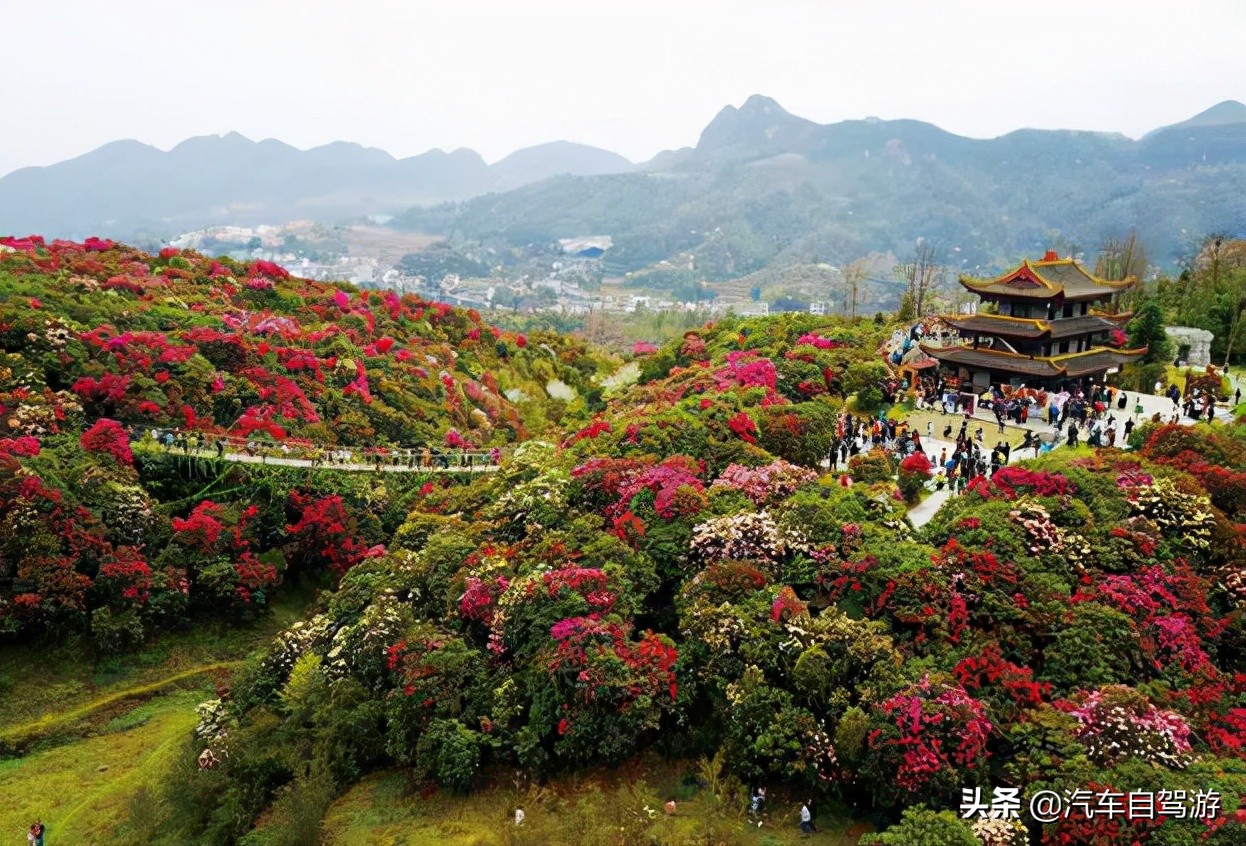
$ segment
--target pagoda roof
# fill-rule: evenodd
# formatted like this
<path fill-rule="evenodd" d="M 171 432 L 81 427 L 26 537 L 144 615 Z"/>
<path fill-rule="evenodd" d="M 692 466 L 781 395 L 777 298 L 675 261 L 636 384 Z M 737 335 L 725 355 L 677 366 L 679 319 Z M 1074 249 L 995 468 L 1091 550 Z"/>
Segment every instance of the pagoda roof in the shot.
<path fill-rule="evenodd" d="M 1100 314 L 1048 320 L 987 314 L 949 315 L 941 317 L 945 323 L 961 332 L 1024 339 L 1058 339 L 1106 331 L 1117 328 L 1117 323 Z"/>
<path fill-rule="evenodd" d="M 1084 267 L 1072 259 L 1057 259 L 1050 253 L 1041 261 L 1022 260 L 1021 265 L 994 278 L 986 279 L 962 275 L 959 281 L 968 290 L 979 295 L 1044 300 L 1058 298 L 1069 300 L 1101 299 L 1136 286 L 1136 279 L 1132 277 L 1117 282 L 1101 279 L 1086 271 Z"/>
<path fill-rule="evenodd" d="M 961 347 L 935 347 L 922 344 L 921 348 L 924 353 L 943 362 L 964 366 L 974 369 L 1014 373 L 1041 378 L 1076 377 L 1099 372 L 1130 362 L 1146 352 L 1146 348 L 1131 350 L 1116 350 L 1098 346 L 1087 351 L 1049 356 L 1031 356 L 993 349 Z"/>

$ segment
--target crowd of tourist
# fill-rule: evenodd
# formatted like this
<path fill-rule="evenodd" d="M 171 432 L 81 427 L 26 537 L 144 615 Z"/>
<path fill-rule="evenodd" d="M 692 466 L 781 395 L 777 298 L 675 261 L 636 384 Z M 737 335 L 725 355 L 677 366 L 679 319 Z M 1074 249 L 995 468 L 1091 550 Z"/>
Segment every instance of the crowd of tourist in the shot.
<path fill-rule="evenodd" d="M 367 466 L 379 471 L 387 468 L 426 469 L 474 468 L 499 464 L 503 455 L 499 448 L 476 450 L 429 446 L 405 448 L 356 448 L 340 446 L 322 446 L 296 441 L 292 443 L 223 436 L 214 437 L 178 428 L 167 429 L 153 428 L 146 431 L 130 426 L 130 440 L 135 443 L 147 441 L 166 452 L 178 452 L 188 456 L 207 451 L 218 459 L 225 459 L 227 452 L 232 455 L 243 454 L 266 463 L 269 458 L 285 458 L 309 461 L 312 467 L 324 466 L 351 467 Z"/>

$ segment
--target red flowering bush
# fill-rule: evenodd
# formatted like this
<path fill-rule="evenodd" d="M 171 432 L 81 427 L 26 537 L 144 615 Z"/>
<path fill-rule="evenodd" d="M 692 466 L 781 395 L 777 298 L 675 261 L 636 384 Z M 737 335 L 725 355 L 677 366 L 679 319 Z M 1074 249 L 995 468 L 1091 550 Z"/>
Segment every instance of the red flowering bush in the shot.
<path fill-rule="evenodd" d="M 562 700 L 557 723 L 552 727 L 558 739 L 554 747 L 570 761 L 602 760 L 616 763 L 630 756 L 643 735 L 657 729 L 661 715 L 675 702 L 678 691 L 675 667 L 679 653 L 670 639 L 647 630 L 636 641 L 631 639 L 629 626 L 588 617 L 562 619 L 551 627 L 550 635 L 556 645 L 548 664 L 550 679 Z"/>
<path fill-rule="evenodd" d="M 875 787 L 885 795 L 894 794 L 897 788 L 911 796 L 937 795 L 973 780 L 966 771 L 984 766 L 988 758 L 987 744 L 993 729 L 983 704 L 972 697 L 959 685 L 939 684 L 925 676 L 921 681 L 875 706 L 868 742 L 871 775 L 881 781 Z"/>
<path fill-rule="evenodd" d="M 728 425 L 731 431 L 739 438 L 751 444 L 756 444 L 758 431 L 756 424 L 750 416 L 746 412 L 741 411 L 728 420 Z"/>
<path fill-rule="evenodd" d="M 109 454 L 119 465 L 132 466 L 134 460 L 126 431 L 118 422 L 105 418 L 101 418 L 81 435 L 80 442 L 82 447 L 89 452 Z"/>
<path fill-rule="evenodd" d="M 1060 496 L 1074 492 L 1074 486 L 1061 474 L 1032 470 L 1016 465 L 1001 467 L 992 477 L 977 477 L 970 481 L 967 489 L 985 498 L 1001 497 L 1008 500 L 1013 500 L 1026 493 L 1031 493 L 1038 496 Z"/>
<path fill-rule="evenodd" d="M 298 512 L 298 520 L 285 528 L 290 537 L 291 558 L 311 568 L 327 568 L 340 577 L 359 562 L 385 554 L 383 545 L 370 545 L 358 535 L 358 523 L 346 508 L 341 496 L 335 495 L 314 498 L 292 490 L 290 497 L 291 506 Z"/>
<path fill-rule="evenodd" d="M 898 474 L 898 486 L 906 501 L 913 504 L 919 499 L 926 482 L 932 478 L 932 466 L 930 461 L 923 453 L 917 452 L 904 458 L 900 463 Z"/>

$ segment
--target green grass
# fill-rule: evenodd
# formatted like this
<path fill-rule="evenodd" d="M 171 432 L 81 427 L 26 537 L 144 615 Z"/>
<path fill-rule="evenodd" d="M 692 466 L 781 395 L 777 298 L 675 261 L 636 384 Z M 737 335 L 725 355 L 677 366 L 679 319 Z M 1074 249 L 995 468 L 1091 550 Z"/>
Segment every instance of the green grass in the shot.
<path fill-rule="evenodd" d="M 61 736 L 77 727 L 89 724 L 92 718 L 123 703 L 138 699 L 146 699 L 180 683 L 209 674 L 225 674 L 242 662 L 215 662 L 179 672 L 151 683 L 124 688 L 90 700 L 76 708 L 48 712 L 34 720 L 0 730 L 0 749 L 23 749 L 40 740 Z"/>
<path fill-rule="evenodd" d="M 18 758 L 0 761 L 0 795 L 6 798 L 0 805 L 0 832 L 23 832 L 38 817 L 48 826 L 50 843 L 79 844 L 122 844 L 126 842 L 119 828 L 124 822 L 130 798 L 141 788 L 153 786 L 166 770 L 172 756 L 180 751 L 184 740 L 196 721 L 194 705 L 206 696 L 202 691 L 179 691 L 135 710 L 142 715 L 135 726 L 90 737 Z"/>
<path fill-rule="evenodd" d="M 26 728 L 60 730 L 73 725 L 70 715 L 87 716 L 96 711 L 137 698 L 142 698 L 187 681 L 202 684 L 196 676 L 211 672 L 227 672 L 230 665 L 268 642 L 274 634 L 302 617 L 311 597 L 299 590 L 280 593 L 270 613 L 248 626 L 205 624 L 185 634 L 166 635 L 141 651 L 94 662 L 75 644 L 53 647 L 8 646 L 0 649 L 0 748 L 23 735 Z"/>
<path fill-rule="evenodd" d="M 247 627 L 205 626 L 183 635 L 166 636 L 141 652 L 93 663 L 73 648 L 6 648 L 0 654 L 0 749 L 27 753 L 0 761 L 0 832 L 17 837 L 37 817 L 49 826 L 49 842 L 86 846 L 129 845 L 125 822 L 133 795 L 157 785 L 198 719 L 194 707 L 213 694 L 214 684 L 224 680 L 245 655 L 266 643 L 275 633 L 303 615 L 308 596 L 291 591 L 266 617 Z"/>
<path fill-rule="evenodd" d="M 617 771 L 594 773 L 522 792 L 510 786 L 481 789 L 464 798 L 438 793 L 424 798 L 405 773 L 390 771 L 371 775 L 353 787 L 331 807 L 325 818 L 325 846 L 528 846 L 574 846 L 602 842 L 640 842 L 679 846 L 705 843 L 705 797 L 682 785 L 678 765 L 648 762 L 641 770 L 635 762 Z M 806 841 L 799 836 L 797 804 L 772 797 L 763 827 L 748 824 L 742 816 L 721 817 L 715 822 L 716 835 L 710 842 L 727 846 L 787 846 L 801 842 L 840 846 L 855 845 L 862 834 L 873 830 L 866 824 L 849 822 L 844 815 L 834 816 L 833 808 L 821 813 L 821 832 Z M 656 816 L 642 828 L 640 839 L 620 840 L 609 834 L 610 822 L 626 800 L 629 786 L 639 781 L 651 788 Z M 524 806 L 527 817 L 523 828 L 514 827 L 511 816 L 517 804 Z M 667 818 L 660 808 L 671 796 L 678 798 L 677 815 Z"/>

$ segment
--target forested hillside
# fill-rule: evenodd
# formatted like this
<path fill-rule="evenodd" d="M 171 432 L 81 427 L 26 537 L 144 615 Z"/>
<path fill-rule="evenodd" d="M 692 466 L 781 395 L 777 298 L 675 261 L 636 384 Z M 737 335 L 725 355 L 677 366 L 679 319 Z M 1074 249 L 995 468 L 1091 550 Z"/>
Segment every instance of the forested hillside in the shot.
<path fill-rule="evenodd" d="M 865 451 L 836 473 L 819 465 L 850 415 L 907 414 L 885 404 L 888 374 L 878 353 L 894 326 L 806 316 L 715 322 L 660 348 L 641 346 L 623 369 L 577 340 L 495 333 L 474 314 L 416 300 L 309 283 L 268 265 L 241 266 L 192 254 L 147 255 L 107 242 L 8 241 L 0 259 L 4 357 L 0 490 L 0 626 L 9 640 L 80 643 L 82 660 L 149 645 L 165 631 L 253 621 L 283 580 L 321 588 L 304 615 L 257 651 L 167 736 L 168 769 L 133 793 L 123 820 L 101 842 L 270 846 L 343 841 L 349 827 L 415 843 L 395 820 L 452 796 L 528 784 L 532 824 L 514 828 L 496 807 L 473 843 L 778 843 L 788 798 L 832 807 L 837 822 L 886 830 L 861 842 L 966 844 L 1241 843 L 1246 782 L 1246 535 L 1246 426 L 1138 426 L 1130 450 L 1069 448 L 974 481 L 918 530 L 905 513 L 920 491 L 921 463 Z M 377 447 L 460 441 L 507 447 L 496 472 L 463 476 L 246 466 L 130 440 L 126 427 L 154 427 Z M 1184 791 L 1184 816 L 1126 820 L 1077 810 L 1046 824 L 955 818 L 964 788 L 1003 786 L 1035 791 Z M 642 779 L 604 804 L 568 804 L 560 792 L 644 756 L 684 769 L 699 811 L 693 828 L 661 813 Z M 749 786 L 772 789 L 764 829 L 742 823 Z M 0 735 L 10 753 L 27 753 L 25 726 Z M 397 800 L 374 788 L 379 777 L 407 785 Z"/>

